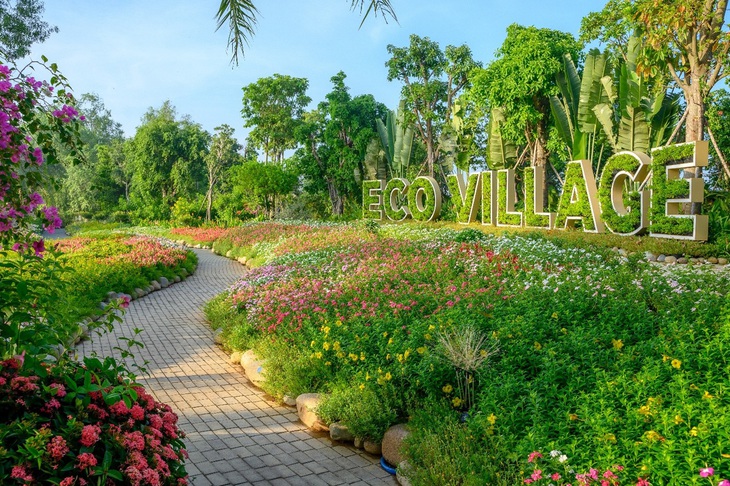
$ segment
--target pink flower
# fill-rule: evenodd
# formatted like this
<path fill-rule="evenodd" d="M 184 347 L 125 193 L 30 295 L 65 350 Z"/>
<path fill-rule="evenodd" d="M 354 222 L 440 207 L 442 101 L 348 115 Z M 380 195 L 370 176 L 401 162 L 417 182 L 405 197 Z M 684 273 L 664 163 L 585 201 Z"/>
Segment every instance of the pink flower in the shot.
<path fill-rule="evenodd" d="M 69 451 L 69 449 L 64 438 L 60 436 L 56 436 L 51 439 L 51 441 L 47 444 L 46 449 L 50 455 L 53 460 L 57 461 L 63 458 Z"/>
<path fill-rule="evenodd" d="M 78 463 L 77 468 L 82 470 L 87 468 L 92 467 L 97 465 L 97 459 L 93 454 L 89 453 L 83 453 L 78 455 Z"/>
<path fill-rule="evenodd" d="M 699 472 L 700 477 L 706 478 L 714 475 L 714 468 L 708 467 L 704 468 L 701 468 Z"/>
<path fill-rule="evenodd" d="M 25 481 L 33 481 L 33 477 L 30 473 L 26 471 L 25 466 L 21 465 L 13 467 L 11 471 L 11 478 L 18 479 Z"/>
<path fill-rule="evenodd" d="M 636 485 L 637 486 L 651 486 L 651 484 L 647 479 L 643 478 L 638 478 Z"/>
<path fill-rule="evenodd" d="M 530 453 L 528 457 L 528 461 L 529 463 L 534 462 L 535 459 L 543 457 L 541 453 L 539 451 L 535 451 L 531 453 Z"/>
<path fill-rule="evenodd" d="M 552 480 L 557 481 L 561 479 L 561 476 L 558 472 L 554 473 L 550 476 Z"/>
<path fill-rule="evenodd" d="M 730 481 L 726 479 L 722 479 L 718 484 L 717 486 L 730 486 Z"/>
<path fill-rule="evenodd" d="M 94 425 L 86 425 L 82 430 L 80 441 L 81 445 L 86 447 L 90 447 L 96 443 L 100 439 L 101 427 Z"/>
<path fill-rule="evenodd" d="M 120 298 L 120 304 L 119 304 L 122 309 L 126 309 L 129 307 L 130 301 L 130 297 L 126 295 L 125 295 Z"/>
<path fill-rule="evenodd" d="M 532 473 L 531 478 L 535 481 L 542 479 L 542 470 L 537 469 Z"/>

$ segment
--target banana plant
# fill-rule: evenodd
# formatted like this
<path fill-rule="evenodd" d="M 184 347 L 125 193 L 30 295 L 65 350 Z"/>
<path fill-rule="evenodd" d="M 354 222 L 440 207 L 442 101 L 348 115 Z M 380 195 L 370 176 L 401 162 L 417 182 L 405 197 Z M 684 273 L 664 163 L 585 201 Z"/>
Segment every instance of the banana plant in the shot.
<path fill-rule="evenodd" d="M 504 111 L 500 108 L 492 108 L 489 121 L 487 150 L 488 158 L 488 165 L 491 170 L 498 170 L 510 167 L 518 159 L 517 148 L 515 143 L 503 137 L 501 128 L 505 121 Z"/>
<path fill-rule="evenodd" d="M 414 130 L 412 125 L 405 124 L 405 101 L 401 100 L 397 111 L 391 111 L 387 114 L 385 124 L 379 119 L 376 120 L 377 130 L 387 163 L 389 167 L 389 172 L 392 177 L 405 177 L 410 162 L 414 137 Z"/>
<path fill-rule="evenodd" d="M 648 153 L 651 148 L 662 145 L 667 138 L 668 130 L 676 121 L 679 111 L 678 97 L 674 95 L 667 95 L 666 87 L 650 91 L 647 81 L 643 75 L 637 73 L 637 60 L 640 48 L 640 41 L 636 36 L 629 39 L 626 60 L 618 69 L 618 77 L 616 81 L 610 76 L 604 76 L 601 80 L 608 102 L 596 105 L 593 110 L 614 152 L 626 150 Z"/>
<path fill-rule="evenodd" d="M 568 147 L 570 155 L 573 160 L 587 159 L 592 161 L 594 157 L 596 135 L 599 129 L 599 122 L 594 111 L 595 106 L 608 103 L 608 98 L 603 88 L 602 79 L 610 70 L 610 65 L 605 54 L 593 48 L 586 57 L 582 78 L 578 73 L 575 65 L 569 54 L 564 55 L 564 71 L 555 78 L 560 91 L 561 97 L 554 95 L 550 97 L 550 105 L 554 120 L 559 134 Z"/>

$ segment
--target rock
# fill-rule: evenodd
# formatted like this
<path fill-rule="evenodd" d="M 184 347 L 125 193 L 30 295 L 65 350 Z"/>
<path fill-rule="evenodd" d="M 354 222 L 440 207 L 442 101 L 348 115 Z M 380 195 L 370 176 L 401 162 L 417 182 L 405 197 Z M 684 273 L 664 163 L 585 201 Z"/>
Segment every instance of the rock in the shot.
<path fill-rule="evenodd" d="M 356 448 L 361 449 L 365 448 L 364 447 L 364 439 L 356 437 L 354 440 L 353 444 Z"/>
<path fill-rule="evenodd" d="M 183 278 L 188 276 L 189 274 L 185 267 L 180 269 L 180 274 Z"/>
<path fill-rule="evenodd" d="M 244 265 L 246 265 L 247 259 L 246 257 L 240 257 L 236 260 L 240 263 Z"/>
<path fill-rule="evenodd" d="M 213 335 L 214 343 L 217 345 L 221 345 L 223 344 L 222 333 L 222 329 L 216 329 L 214 332 L 214 337 Z"/>
<path fill-rule="evenodd" d="M 233 257 L 233 253 L 232 250 L 228 250 L 225 255 L 226 258 L 231 258 Z"/>
<path fill-rule="evenodd" d="M 687 264 L 688 262 L 687 258 L 683 257 L 681 257 L 677 259 L 677 263 L 680 264 Z"/>
<path fill-rule="evenodd" d="M 158 280 L 161 288 L 165 288 L 169 287 L 170 283 L 168 279 L 165 277 L 159 277 L 159 279 Z"/>
<path fill-rule="evenodd" d="M 249 381 L 255 386 L 260 387 L 265 380 L 263 373 L 264 371 L 264 362 L 258 359 L 252 350 L 247 350 L 242 356 L 240 362 L 241 366 L 244 368 L 244 372 Z"/>
<path fill-rule="evenodd" d="M 243 353 L 239 351 L 235 351 L 230 355 L 229 359 L 229 363 L 232 364 L 240 364 L 241 358 Z"/>
<path fill-rule="evenodd" d="M 382 455 L 389 464 L 394 465 L 398 465 L 407 458 L 401 453 L 403 442 L 410 433 L 407 424 L 398 424 L 390 427 L 384 434 L 382 442 Z"/>
<path fill-rule="evenodd" d="M 645 259 L 650 262 L 656 262 L 658 257 L 651 252 L 647 251 L 645 253 Z"/>
<path fill-rule="evenodd" d="M 181 282 L 182 279 L 181 278 L 179 275 L 176 275 L 173 280 L 176 284 L 177 283 Z"/>
<path fill-rule="evenodd" d="M 102 310 L 105 310 L 108 305 L 106 302 L 101 302 L 98 304 L 98 308 Z"/>
<path fill-rule="evenodd" d="M 288 395 L 284 395 L 283 400 L 284 405 L 285 405 L 289 407 L 296 407 L 296 399 Z"/>
<path fill-rule="evenodd" d="M 689 263 L 696 264 L 702 263 L 702 260 L 698 258 L 689 258 Z"/>
<path fill-rule="evenodd" d="M 677 262 L 677 258 L 673 256 L 670 255 L 665 258 L 665 263 L 670 264 L 676 263 Z"/>
<path fill-rule="evenodd" d="M 718 264 L 721 265 L 727 265 L 728 263 L 728 259 L 724 258 L 718 258 Z"/>
<path fill-rule="evenodd" d="M 662 254 L 657 257 L 657 262 L 661 262 L 661 263 L 665 262 L 666 258 L 666 256 Z"/>
<path fill-rule="evenodd" d="M 115 292 L 111 291 L 107 293 L 106 299 L 107 301 L 111 301 L 116 299 L 119 298 L 119 294 Z"/>
<path fill-rule="evenodd" d="M 706 260 L 710 263 L 713 264 L 717 264 L 718 262 L 718 258 L 714 257 L 710 257 Z"/>
<path fill-rule="evenodd" d="M 410 471 L 411 467 L 406 459 L 398 464 L 396 471 L 396 479 L 398 483 L 402 486 L 410 486 L 411 484 L 409 480 L 405 475 Z"/>
<path fill-rule="evenodd" d="M 349 431 L 348 427 L 338 422 L 336 422 L 329 425 L 330 438 L 334 441 L 347 442 L 352 442 L 355 438 L 353 434 Z"/>
<path fill-rule="evenodd" d="M 137 295 L 139 299 L 140 298 L 146 295 L 146 292 L 140 288 L 135 288 L 134 291 Z"/>
<path fill-rule="evenodd" d="M 618 254 L 621 256 L 625 256 L 624 257 L 628 256 L 628 252 L 625 249 L 621 248 L 618 250 Z"/>
<path fill-rule="evenodd" d="M 152 286 L 153 290 L 158 291 L 162 288 L 160 284 L 157 280 L 153 280 L 150 282 L 151 288 Z"/>
<path fill-rule="evenodd" d="M 382 447 L 380 442 L 377 442 L 367 439 L 364 442 L 364 450 L 370 454 L 378 456 L 382 454 Z"/>
<path fill-rule="evenodd" d="M 316 411 L 321 399 L 319 393 L 306 393 L 298 396 L 296 400 L 297 413 L 301 422 L 311 430 L 317 432 L 324 432 L 328 431 L 327 425 L 321 420 Z"/>

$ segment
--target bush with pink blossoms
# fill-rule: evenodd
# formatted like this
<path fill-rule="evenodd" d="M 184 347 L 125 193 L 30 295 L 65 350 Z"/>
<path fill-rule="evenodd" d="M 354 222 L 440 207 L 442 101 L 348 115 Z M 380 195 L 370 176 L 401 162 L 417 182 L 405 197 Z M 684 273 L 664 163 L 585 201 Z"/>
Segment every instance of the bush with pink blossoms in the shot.
<path fill-rule="evenodd" d="M 79 485 L 89 484 L 180 485 L 187 483 L 187 474 L 183 465 L 186 454 L 182 441 L 184 434 L 177 426 L 177 418 L 168 405 L 158 402 L 140 386 L 112 359 L 86 358 L 83 363 L 64 362 L 53 365 L 42 364 L 30 358 L 17 357 L 0 362 L 0 450 L 0 484 L 46 484 Z"/>

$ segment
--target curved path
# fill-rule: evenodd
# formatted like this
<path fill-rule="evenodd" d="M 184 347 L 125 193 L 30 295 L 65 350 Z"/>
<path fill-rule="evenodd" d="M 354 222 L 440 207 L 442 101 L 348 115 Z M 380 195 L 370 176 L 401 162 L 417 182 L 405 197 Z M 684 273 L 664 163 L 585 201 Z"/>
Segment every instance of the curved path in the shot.
<path fill-rule="evenodd" d="M 267 399 L 264 393 L 250 385 L 239 366 L 229 364 L 227 355 L 214 344 L 212 332 L 205 321 L 202 308 L 208 300 L 225 289 L 245 272 L 245 268 L 236 262 L 216 255 L 207 250 L 197 250 L 199 265 L 195 274 L 184 281 L 131 303 L 122 323 L 117 324 L 114 331 L 79 345 L 78 352 L 85 354 L 95 351 L 103 356 L 120 354 L 113 348 L 124 345 L 120 337 L 134 338 L 134 328 L 144 329 L 135 339 L 144 343 L 144 349 L 133 349 L 138 362 L 147 361 L 147 373 L 138 379 L 158 400 L 170 404 L 180 417 L 179 425 L 187 434 L 186 444 L 189 456 L 186 466 L 194 486 L 217 485 L 394 485 L 396 481 L 380 468 L 377 459 L 353 448 L 334 444 L 329 439 L 311 434 L 298 420 L 296 412 Z"/>

